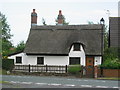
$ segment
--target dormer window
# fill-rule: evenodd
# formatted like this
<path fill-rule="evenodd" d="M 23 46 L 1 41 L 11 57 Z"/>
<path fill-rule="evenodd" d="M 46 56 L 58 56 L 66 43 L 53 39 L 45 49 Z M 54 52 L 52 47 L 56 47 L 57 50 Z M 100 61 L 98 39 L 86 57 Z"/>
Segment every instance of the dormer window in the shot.
<path fill-rule="evenodd" d="M 73 50 L 76 51 L 80 51 L 80 44 L 79 43 L 75 43 L 73 47 Z"/>

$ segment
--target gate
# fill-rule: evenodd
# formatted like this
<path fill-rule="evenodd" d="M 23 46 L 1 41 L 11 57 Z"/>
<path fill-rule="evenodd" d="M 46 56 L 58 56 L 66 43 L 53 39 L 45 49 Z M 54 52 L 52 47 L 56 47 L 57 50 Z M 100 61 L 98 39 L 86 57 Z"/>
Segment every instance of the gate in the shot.
<path fill-rule="evenodd" d="M 94 78 L 94 66 L 85 66 L 85 72 L 86 70 L 85 77 L 90 78 Z"/>

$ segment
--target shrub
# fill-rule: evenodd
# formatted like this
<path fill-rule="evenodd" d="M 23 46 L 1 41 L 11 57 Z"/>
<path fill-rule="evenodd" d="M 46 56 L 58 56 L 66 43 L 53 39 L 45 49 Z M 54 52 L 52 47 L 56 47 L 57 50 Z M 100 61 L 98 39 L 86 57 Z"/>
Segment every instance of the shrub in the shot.
<path fill-rule="evenodd" d="M 8 70 L 11 71 L 13 69 L 14 65 L 14 60 L 12 59 L 3 59 L 2 62 L 2 69 Z"/>
<path fill-rule="evenodd" d="M 105 49 L 103 57 L 103 64 L 99 67 L 107 69 L 120 69 L 120 56 L 119 58 L 120 54 L 120 48 L 115 47 L 117 48 L 111 47 L 106 49 Z"/>
<path fill-rule="evenodd" d="M 68 73 L 73 74 L 79 74 L 81 70 L 81 66 L 79 65 L 72 65 L 74 66 L 69 66 L 68 71 Z"/>
<path fill-rule="evenodd" d="M 120 63 L 118 59 L 116 57 L 116 59 L 109 61 L 111 60 L 107 60 L 99 67 L 106 69 L 120 69 Z"/>

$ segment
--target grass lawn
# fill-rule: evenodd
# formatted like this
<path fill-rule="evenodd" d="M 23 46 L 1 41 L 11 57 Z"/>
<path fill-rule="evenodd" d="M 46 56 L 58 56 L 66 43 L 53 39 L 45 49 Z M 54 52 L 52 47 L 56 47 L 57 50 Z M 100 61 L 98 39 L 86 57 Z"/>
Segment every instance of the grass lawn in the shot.
<path fill-rule="evenodd" d="M 112 77 L 100 77 L 102 78 L 98 78 L 96 79 L 103 80 L 101 79 L 108 80 L 120 80 L 120 78 Z"/>

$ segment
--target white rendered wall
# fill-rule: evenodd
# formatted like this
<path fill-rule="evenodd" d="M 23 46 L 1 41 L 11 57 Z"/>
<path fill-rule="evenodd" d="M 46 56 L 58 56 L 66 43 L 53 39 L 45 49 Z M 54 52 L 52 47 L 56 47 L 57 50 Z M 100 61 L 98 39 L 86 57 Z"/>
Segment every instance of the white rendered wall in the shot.
<path fill-rule="evenodd" d="M 47 65 L 45 64 L 50 65 L 68 65 L 69 63 L 69 57 L 67 56 L 40 56 L 42 55 L 33 56 L 29 55 L 29 56 L 24 53 L 19 53 L 21 54 L 18 54 L 8 57 L 10 59 L 14 59 L 14 64 L 17 65 L 30 65 L 28 64 L 33 65 L 37 65 L 37 57 L 44 57 L 44 65 Z M 21 56 L 22 58 L 22 63 L 21 64 L 17 63 L 16 62 L 16 56 Z"/>
<path fill-rule="evenodd" d="M 27 63 L 25 59 L 24 61 L 25 57 L 25 54 L 24 53 L 20 53 L 18 54 L 7 57 L 10 59 L 14 59 L 14 64 L 17 65 L 23 65 Z M 16 56 L 18 56 L 22 57 L 22 63 L 16 63 Z"/>
<path fill-rule="evenodd" d="M 94 66 L 99 65 L 101 65 L 102 57 L 100 56 L 95 56 L 94 61 Z"/>
<path fill-rule="evenodd" d="M 14 64 L 17 65 L 29 65 L 27 64 L 33 65 L 37 65 L 37 57 L 44 57 L 44 65 L 47 65 L 45 64 L 50 65 L 69 65 L 69 57 L 80 57 L 81 58 L 80 63 L 80 64 L 85 66 L 85 60 L 86 62 L 85 57 L 85 53 L 82 46 L 80 46 L 81 50 L 82 51 L 73 51 L 73 45 L 70 51 L 69 56 L 48 56 L 34 55 L 36 56 L 32 55 L 34 56 L 30 55 L 26 55 L 25 53 L 20 53 L 9 57 L 7 58 L 14 59 Z M 17 63 L 16 62 L 16 56 L 21 56 L 22 58 L 22 63 L 21 64 Z"/>
<path fill-rule="evenodd" d="M 69 57 L 67 56 L 45 56 L 45 64 L 50 65 L 69 65 Z"/>
<path fill-rule="evenodd" d="M 81 58 L 80 63 L 81 65 L 85 66 L 85 61 L 86 61 L 85 57 L 85 53 L 83 48 L 81 44 L 80 46 L 81 50 L 79 51 L 74 51 L 73 49 L 73 45 L 72 47 L 69 54 L 69 57 L 80 57 Z"/>

